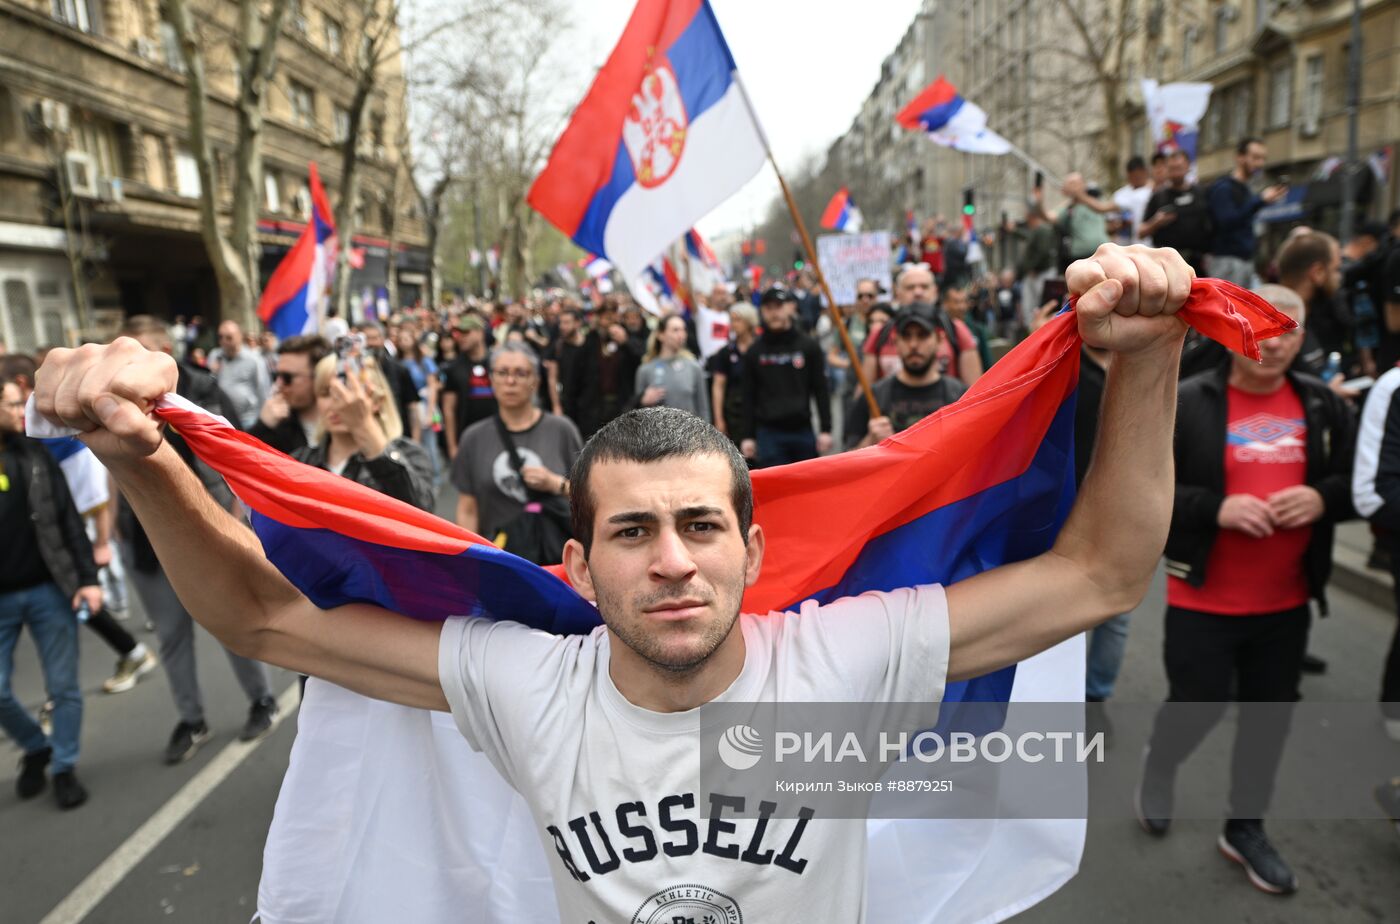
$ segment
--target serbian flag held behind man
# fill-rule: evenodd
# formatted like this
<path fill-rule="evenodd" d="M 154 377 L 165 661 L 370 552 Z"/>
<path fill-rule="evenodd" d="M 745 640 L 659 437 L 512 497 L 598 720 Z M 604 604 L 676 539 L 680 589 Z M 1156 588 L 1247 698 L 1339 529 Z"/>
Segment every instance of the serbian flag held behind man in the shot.
<path fill-rule="evenodd" d="M 1072 313 L 1064 312 L 991 368 L 962 399 L 875 447 L 754 473 L 755 518 L 768 537 L 761 578 L 744 596 L 746 612 L 790 611 L 803 601 L 931 583 L 947 584 L 1050 549 L 1073 501 L 1073 421 L 1081 344 Z M 264 924 L 304 920 L 455 922 L 467 908 L 474 922 L 557 921 L 545 852 L 524 802 L 457 732 L 450 717 L 373 701 L 313 679 L 299 717 L 299 731 L 266 846 L 258 909 Z M 585 633 L 598 623 L 598 613 L 554 572 L 531 565 L 444 520 L 277 453 L 244 432 L 169 397 L 157 410 L 244 500 L 269 559 L 319 607 L 367 601 L 412 618 L 439 620 L 453 614 L 513 620 L 559 634 Z M 867 892 L 870 920 L 963 922 L 1002 920 L 1050 894 L 1076 872 L 1083 843 L 1083 819 L 994 819 L 871 821 Z M 1076 701 L 1083 694 L 1084 656 L 1082 636 L 988 676 L 947 685 L 944 713 L 961 702 Z M 1208 336 L 1257 359 L 1258 341 L 1295 325 L 1252 293 L 1217 280 L 1197 280 L 1180 316 Z M 43 422 L 30 414 L 31 433 L 43 437 Z"/>
<path fill-rule="evenodd" d="M 300 236 L 273 273 L 259 300 L 258 315 L 263 323 L 279 340 L 298 335 L 318 333 L 320 325 L 323 299 L 335 256 L 335 228 L 331 210 L 314 161 L 309 167 L 309 183 L 312 200 L 312 215 Z"/>
<path fill-rule="evenodd" d="M 981 108 L 965 100 L 951 83 L 941 75 L 897 114 L 896 121 L 906 129 L 924 131 L 934 143 L 968 153 L 1005 154 L 1011 150 L 1011 145 L 1006 139 L 987 128 L 987 115 Z"/>
<path fill-rule="evenodd" d="M 606 256 L 627 278 L 636 278 L 651 261 L 698 220 L 741 187 L 762 165 L 767 149 L 738 79 L 735 63 L 707 0 L 639 0 L 620 40 L 556 144 L 548 162 L 530 190 L 527 201 L 582 248 Z"/>
<path fill-rule="evenodd" d="M 862 216 L 847 188 L 843 186 L 832 198 L 821 216 L 820 223 L 823 228 L 852 233 L 860 233 L 863 221 Z"/>

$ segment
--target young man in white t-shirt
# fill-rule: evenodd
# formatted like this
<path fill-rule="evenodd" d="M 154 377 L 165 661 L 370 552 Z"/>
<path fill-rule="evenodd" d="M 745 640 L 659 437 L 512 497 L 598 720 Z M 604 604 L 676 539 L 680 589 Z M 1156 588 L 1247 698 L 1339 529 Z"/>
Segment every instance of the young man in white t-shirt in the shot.
<path fill-rule="evenodd" d="M 799 805 L 754 820 L 714 795 L 700 803 L 697 707 L 710 702 L 769 700 L 938 701 L 947 681 L 981 675 L 1026 658 L 1140 602 L 1165 541 L 1173 492 L 1171 453 L 1177 365 L 1185 326 L 1173 316 L 1188 295 L 1192 272 L 1175 253 L 1107 245 L 1067 273 L 1085 341 L 1119 353 L 1108 374 L 1097 454 L 1073 511 L 1050 553 L 944 587 L 924 586 L 801 608 L 800 614 L 739 615 L 743 590 L 757 580 L 764 555 L 764 531 L 752 522 L 752 494 L 745 465 L 719 431 L 657 408 L 626 415 L 594 436 L 576 466 L 572 502 L 576 537 L 566 547 L 564 564 L 573 587 L 598 605 L 604 625 L 586 637 L 559 637 L 511 623 L 454 618 L 441 625 L 408 620 L 367 604 L 320 611 L 267 562 L 255 537 L 211 501 L 144 411 L 176 383 L 173 362 L 130 341 L 52 353 L 39 380 L 38 407 L 46 416 L 80 429 L 136 508 L 176 590 L 196 617 L 233 650 L 402 705 L 451 711 L 459 729 L 525 795 L 548 851 L 563 921 L 790 920 L 862 921 L 866 839 L 863 822 L 816 817 Z"/>

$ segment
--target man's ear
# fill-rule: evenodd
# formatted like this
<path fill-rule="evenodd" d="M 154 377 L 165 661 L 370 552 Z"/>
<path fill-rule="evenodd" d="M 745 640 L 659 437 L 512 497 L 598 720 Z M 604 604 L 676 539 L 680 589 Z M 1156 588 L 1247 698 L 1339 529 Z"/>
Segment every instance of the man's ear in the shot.
<path fill-rule="evenodd" d="M 757 524 L 752 524 L 749 529 L 748 540 L 746 547 L 746 562 L 745 587 L 752 586 L 757 582 L 760 572 L 765 546 L 765 537 L 761 527 Z"/>
<path fill-rule="evenodd" d="M 563 566 L 570 583 L 577 592 L 587 600 L 596 603 L 596 595 L 582 544 L 577 539 L 569 538 L 563 550 Z"/>

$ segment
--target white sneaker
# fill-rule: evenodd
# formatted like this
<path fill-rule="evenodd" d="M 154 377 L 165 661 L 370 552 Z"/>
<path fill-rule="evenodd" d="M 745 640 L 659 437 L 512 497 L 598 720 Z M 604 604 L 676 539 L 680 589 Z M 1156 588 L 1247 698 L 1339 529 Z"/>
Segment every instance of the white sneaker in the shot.
<path fill-rule="evenodd" d="M 122 657 L 117 664 L 116 673 L 102 684 L 106 693 L 113 694 L 127 691 L 133 689 L 139 679 L 156 668 L 158 663 L 155 653 L 148 649 L 144 657 L 139 659 Z"/>

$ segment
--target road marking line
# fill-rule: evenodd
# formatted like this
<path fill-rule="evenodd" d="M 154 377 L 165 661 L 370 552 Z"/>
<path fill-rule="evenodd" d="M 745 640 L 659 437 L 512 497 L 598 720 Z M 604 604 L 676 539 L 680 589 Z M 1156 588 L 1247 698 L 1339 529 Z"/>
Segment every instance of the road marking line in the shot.
<path fill-rule="evenodd" d="M 39 924 L 78 924 L 160 843 L 223 781 L 272 734 L 299 702 L 300 684 L 293 682 L 277 699 L 278 711 L 267 734 L 253 742 L 232 741 L 119 846 L 54 908 L 42 920 Z"/>

